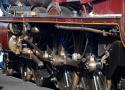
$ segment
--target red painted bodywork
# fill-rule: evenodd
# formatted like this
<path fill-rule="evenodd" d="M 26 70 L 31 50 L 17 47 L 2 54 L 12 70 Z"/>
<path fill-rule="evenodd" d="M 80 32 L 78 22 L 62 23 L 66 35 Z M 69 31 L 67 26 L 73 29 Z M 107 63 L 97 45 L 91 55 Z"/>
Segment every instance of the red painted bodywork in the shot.
<path fill-rule="evenodd" d="M 0 45 L 1 43 L 3 48 L 8 48 L 8 24 L 6 23 L 0 23 Z"/>
<path fill-rule="evenodd" d="M 121 39 L 123 43 L 124 47 L 125 45 L 125 0 L 95 0 L 93 3 L 94 8 L 93 11 L 95 14 L 121 14 L 122 16 L 121 20 L 120 21 L 122 22 L 119 23 L 120 29 L 119 28 L 120 31 Z"/>
<path fill-rule="evenodd" d="M 95 0 L 80 0 L 80 2 L 84 4 L 87 3 L 94 1 Z"/>
<path fill-rule="evenodd" d="M 94 5 L 94 10 L 93 11 L 98 14 L 122 14 L 123 10 L 123 6 L 124 8 L 123 3 L 125 3 L 125 1 L 123 0 L 98 0 L 92 3 L 94 4 L 93 7 Z"/>
<path fill-rule="evenodd" d="M 122 16 L 120 17 L 107 17 L 103 16 L 97 17 L 91 16 L 93 17 L 89 17 L 89 14 L 88 16 L 78 17 L 49 17 L 45 16 L 47 17 L 0 17 L 0 22 L 8 22 L 6 23 L 11 22 L 32 22 L 36 23 L 34 22 L 50 23 L 54 23 L 58 24 L 56 23 L 65 24 L 81 24 L 98 25 L 117 25 L 119 28 L 121 39 L 122 42 L 125 47 L 125 19 L 125 18 L 124 14 L 125 16 L 125 0 L 78 0 L 81 1 L 86 1 L 87 3 L 90 2 L 93 4 L 93 12 L 96 14 L 101 15 L 99 14 L 104 15 L 106 14 L 114 16 L 117 14 L 119 14 Z M 4 29 L 0 29 L 0 34 L 0 38 L 4 38 L 5 39 L 0 39 L 0 43 L 2 42 L 5 47 L 7 47 L 7 42 L 8 42 L 6 38 L 7 36 L 8 38 L 7 33 L 7 28 L 6 30 Z M 54 0 L 59 2 L 59 1 L 63 2 L 61 1 L 67 1 L 65 0 Z M 5 35 L 1 34 L 2 33 L 5 33 L 3 34 Z"/>

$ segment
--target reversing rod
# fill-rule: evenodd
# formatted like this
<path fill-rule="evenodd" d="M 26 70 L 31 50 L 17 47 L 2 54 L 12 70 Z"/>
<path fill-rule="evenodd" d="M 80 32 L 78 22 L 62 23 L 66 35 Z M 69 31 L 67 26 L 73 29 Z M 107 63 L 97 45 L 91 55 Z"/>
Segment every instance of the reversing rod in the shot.
<path fill-rule="evenodd" d="M 114 35 L 112 33 L 104 31 L 104 30 L 95 29 L 93 28 L 84 27 L 80 26 L 82 27 L 70 26 L 58 25 L 54 26 L 57 27 L 59 29 L 71 30 L 75 30 L 86 31 L 100 34 L 107 35 Z"/>

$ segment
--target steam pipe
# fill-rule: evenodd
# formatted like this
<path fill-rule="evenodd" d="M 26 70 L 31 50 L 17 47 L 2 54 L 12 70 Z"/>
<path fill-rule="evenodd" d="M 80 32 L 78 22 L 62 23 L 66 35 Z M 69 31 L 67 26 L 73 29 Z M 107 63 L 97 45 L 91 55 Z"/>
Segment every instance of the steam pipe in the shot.
<path fill-rule="evenodd" d="M 61 25 L 57 25 L 55 26 L 59 29 L 72 30 L 78 30 L 91 32 L 105 35 L 114 35 L 112 33 L 101 30 L 92 28 L 82 27 L 74 27 Z"/>

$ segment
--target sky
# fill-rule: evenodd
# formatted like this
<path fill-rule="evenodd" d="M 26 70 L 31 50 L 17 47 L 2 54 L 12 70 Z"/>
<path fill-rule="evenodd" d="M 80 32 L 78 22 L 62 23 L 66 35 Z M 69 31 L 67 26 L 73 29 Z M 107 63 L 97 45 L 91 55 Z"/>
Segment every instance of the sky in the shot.
<path fill-rule="evenodd" d="M 9 4 L 9 0 L 0 0 L 0 5 L 1 7 L 1 4 Z M 0 18 L 2 15 L 3 17 L 3 13 L 0 7 Z"/>
<path fill-rule="evenodd" d="M 0 10 L 0 18 L 3 14 L 3 13 L 1 9 Z"/>
<path fill-rule="evenodd" d="M 4 4 L 8 4 L 9 2 L 9 0 L 0 0 L 0 3 Z"/>

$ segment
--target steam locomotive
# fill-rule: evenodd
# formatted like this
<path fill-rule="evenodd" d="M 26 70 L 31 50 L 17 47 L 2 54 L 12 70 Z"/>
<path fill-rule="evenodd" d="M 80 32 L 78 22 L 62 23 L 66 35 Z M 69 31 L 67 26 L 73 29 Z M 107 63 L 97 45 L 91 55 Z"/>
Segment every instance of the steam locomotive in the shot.
<path fill-rule="evenodd" d="M 125 16 L 124 18 L 125 10 L 125 0 L 10 0 L 5 3 L 6 0 L 1 4 L 1 9 L 4 15 L 0 19 L 0 36 L 1 50 L 4 54 L 3 53 L 4 62 L 3 69 L 6 75 L 11 75 L 18 72 L 23 80 L 33 80 L 39 86 L 48 86 L 53 85 L 55 89 L 64 90 L 115 90 L 117 89 L 124 90 L 125 88 L 124 84 L 125 80 L 124 70 L 125 62 L 124 63 L 125 52 L 124 48 L 125 44 L 124 32 Z"/>

